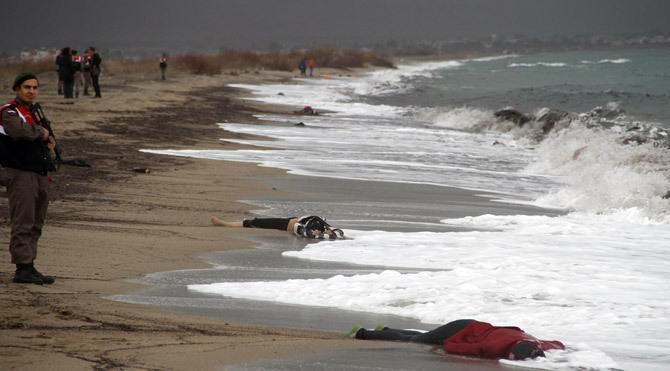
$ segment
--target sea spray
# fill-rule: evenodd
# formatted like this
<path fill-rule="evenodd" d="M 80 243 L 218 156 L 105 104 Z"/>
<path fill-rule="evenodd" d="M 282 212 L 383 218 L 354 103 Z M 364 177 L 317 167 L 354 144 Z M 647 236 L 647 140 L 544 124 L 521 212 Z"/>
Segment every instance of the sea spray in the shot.
<path fill-rule="evenodd" d="M 551 191 L 546 195 L 538 199 L 538 204 L 562 207 L 574 210 L 595 213 L 609 213 L 631 208 L 644 210 L 647 217 L 664 219 L 670 214 L 670 200 L 662 198 L 670 189 L 670 152 L 649 143 L 640 145 L 634 144 L 620 144 L 616 133 L 575 126 L 555 133 L 550 136 L 537 147 L 537 161 L 528 166 L 527 171 L 559 176 L 566 185 Z"/>

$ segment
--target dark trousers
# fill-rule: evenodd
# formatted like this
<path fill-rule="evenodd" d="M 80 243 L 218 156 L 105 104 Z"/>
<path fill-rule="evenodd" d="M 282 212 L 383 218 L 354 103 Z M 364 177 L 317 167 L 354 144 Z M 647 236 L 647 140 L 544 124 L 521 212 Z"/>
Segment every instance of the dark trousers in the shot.
<path fill-rule="evenodd" d="M 289 223 L 292 218 L 256 218 L 252 220 L 243 220 L 243 226 L 247 228 L 275 229 L 279 230 L 286 231 Z"/>
<path fill-rule="evenodd" d="M 29 171 L 9 168 L 5 168 L 5 177 L 10 209 L 11 229 L 9 248 L 12 264 L 30 264 L 37 258 L 37 243 L 41 235 L 47 212 L 48 204 L 48 176 Z"/>
<path fill-rule="evenodd" d="M 63 80 L 63 92 L 64 98 L 73 98 L 74 96 L 74 80 Z"/>
<path fill-rule="evenodd" d="M 92 84 L 95 92 L 95 96 L 101 97 L 100 87 L 99 84 L 98 80 L 99 76 L 99 72 L 98 74 L 91 74 Z"/>
<path fill-rule="evenodd" d="M 476 320 L 468 319 L 461 319 L 446 324 L 433 330 L 426 332 L 385 328 L 378 331 L 370 331 L 363 329 L 356 333 L 356 339 L 411 342 L 427 344 L 442 345 L 445 340 L 462 330 Z"/>

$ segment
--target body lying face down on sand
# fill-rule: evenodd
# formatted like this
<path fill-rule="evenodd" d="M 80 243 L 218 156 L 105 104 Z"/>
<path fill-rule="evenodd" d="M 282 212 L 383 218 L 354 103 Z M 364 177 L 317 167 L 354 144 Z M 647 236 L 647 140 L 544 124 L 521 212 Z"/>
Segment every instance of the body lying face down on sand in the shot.
<path fill-rule="evenodd" d="M 277 229 L 278 230 L 292 232 L 297 235 L 302 237 L 318 239 L 344 239 L 344 233 L 341 229 L 334 228 L 327 223 L 325 218 L 317 216 L 287 217 L 289 218 L 256 218 L 233 222 L 227 222 L 213 216 L 211 218 L 213 226 L 225 227 L 246 228 Z"/>
<path fill-rule="evenodd" d="M 494 326 L 486 322 L 477 321 L 472 319 L 459 319 L 427 332 L 389 328 L 382 325 L 373 330 L 368 330 L 360 326 L 356 326 L 343 336 L 363 340 L 377 340 L 407 342 L 441 346 L 446 353 L 458 355 L 492 359 L 499 359 L 522 360 L 545 356 L 545 351 L 565 350 L 565 346 L 559 341 L 553 340 L 549 341 L 538 339 L 517 327 L 507 327 Z"/>

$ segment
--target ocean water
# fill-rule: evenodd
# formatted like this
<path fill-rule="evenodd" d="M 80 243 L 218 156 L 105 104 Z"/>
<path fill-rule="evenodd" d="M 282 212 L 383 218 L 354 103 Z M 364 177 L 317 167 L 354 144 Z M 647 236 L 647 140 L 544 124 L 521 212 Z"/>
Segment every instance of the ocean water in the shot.
<path fill-rule="evenodd" d="M 284 252 L 286 258 L 387 267 L 383 273 L 338 275 L 325 279 L 297 279 L 278 281 L 229 282 L 189 285 L 190 290 L 240 298 L 399 315 L 438 325 L 459 318 L 474 318 L 498 325 L 515 325 L 542 339 L 563 341 L 568 350 L 548 353 L 547 358 L 513 363 L 548 370 L 667 370 L 670 366 L 670 202 L 665 196 L 670 190 L 670 77 L 670 49 L 497 56 L 470 60 L 412 63 L 370 73 L 295 80 L 291 85 L 232 85 L 249 90 L 258 101 L 295 107 L 309 105 L 324 113 L 316 116 L 259 116 L 284 125 L 217 124 L 224 130 L 266 136 L 273 140 L 236 141 L 265 146 L 269 150 L 209 151 L 152 151 L 168 155 L 251 162 L 309 176 L 430 184 L 470 189 L 503 202 L 533 205 L 565 211 L 557 215 L 481 215 L 456 219 L 444 217 L 441 224 L 463 228 L 455 232 L 399 232 L 390 227 L 376 231 L 346 229 L 347 240 L 310 244 L 302 250 Z M 531 120 L 521 126 L 494 116 L 501 108 L 515 108 Z M 280 208 L 273 215 L 282 215 L 281 205 L 260 202 L 260 206 Z M 548 126 L 545 119 L 550 111 L 556 119 Z"/>

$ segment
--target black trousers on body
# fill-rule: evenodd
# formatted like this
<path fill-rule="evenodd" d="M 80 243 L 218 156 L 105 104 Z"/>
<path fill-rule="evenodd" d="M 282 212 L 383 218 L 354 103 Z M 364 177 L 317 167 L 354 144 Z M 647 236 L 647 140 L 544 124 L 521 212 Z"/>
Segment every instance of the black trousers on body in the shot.
<path fill-rule="evenodd" d="M 243 220 L 243 226 L 247 228 L 275 229 L 279 230 L 286 231 L 289 223 L 292 218 L 256 218 L 252 220 Z"/>
<path fill-rule="evenodd" d="M 424 332 L 408 330 L 385 328 L 378 331 L 372 331 L 364 329 L 359 330 L 355 336 L 356 339 L 371 340 L 379 340 L 394 341 L 411 342 L 427 344 L 442 345 L 445 340 L 462 330 L 476 320 L 468 319 L 462 319 L 453 321 L 428 332 Z"/>

